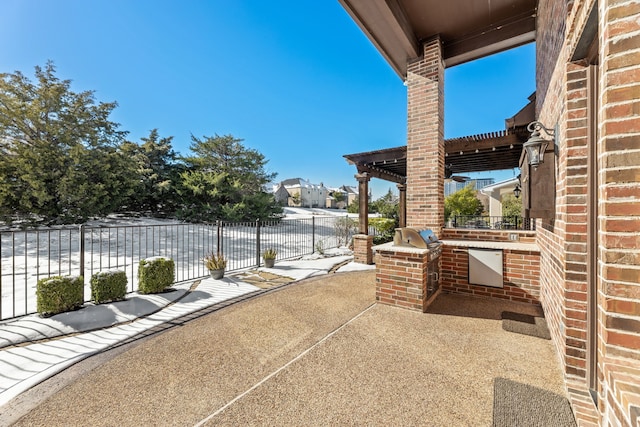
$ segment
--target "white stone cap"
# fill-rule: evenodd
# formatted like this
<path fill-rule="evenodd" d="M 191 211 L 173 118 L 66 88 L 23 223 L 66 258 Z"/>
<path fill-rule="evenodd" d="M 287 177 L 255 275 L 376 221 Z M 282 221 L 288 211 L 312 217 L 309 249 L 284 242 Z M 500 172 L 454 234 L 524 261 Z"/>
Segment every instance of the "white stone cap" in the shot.
<path fill-rule="evenodd" d="M 493 241 L 471 240 L 440 240 L 446 246 L 454 246 L 475 248 L 496 249 L 501 249 L 536 252 L 540 252 L 540 247 L 534 243 L 523 243 L 515 241 Z"/>
<path fill-rule="evenodd" d="M 379 251 L 389 251 L 401 253 L 407 253 L 421 255 L 427 254 L 431 252 L 433 248 L 420 248 L 409 246 L 402 246 L 396 245 L 392 242 L 388 242 L 380 245 L 373 246 L 372 249 L 374 252 Z"/>

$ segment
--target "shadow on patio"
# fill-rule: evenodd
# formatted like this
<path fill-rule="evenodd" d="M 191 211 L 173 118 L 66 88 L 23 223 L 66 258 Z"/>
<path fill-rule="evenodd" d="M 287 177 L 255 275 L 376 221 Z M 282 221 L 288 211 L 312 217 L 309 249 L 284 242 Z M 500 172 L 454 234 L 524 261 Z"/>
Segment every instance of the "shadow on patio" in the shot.
<path fill-rule="evenodd" d="M 504 378 L 565 396 L 562 376 L 551 341 L 504 331 L 499 320 L 502 310 L 523 311 L 520 304 L 441 294 L 426 314 L 375 304 L 375 272 L 338 273 L 308 279 L 213 312 L 145 340 L 140 341 L 100 362 L 63 380 L 54 378 L 33 389 L 35 396 L 50 388 L 59 390 L 46 399 L 32 403 L 28 413 L 17 425 L 410 425 L 492 425 L 495 378 Z"/>

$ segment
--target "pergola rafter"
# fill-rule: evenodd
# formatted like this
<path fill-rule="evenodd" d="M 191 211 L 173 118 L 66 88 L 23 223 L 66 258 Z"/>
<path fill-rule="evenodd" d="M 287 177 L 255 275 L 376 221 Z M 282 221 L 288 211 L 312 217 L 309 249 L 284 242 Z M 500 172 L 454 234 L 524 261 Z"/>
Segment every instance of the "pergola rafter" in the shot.
<path fill-rule="evenodd" d="M 357 167 L 358 173 L 367 173 L 373 177 L 400 184 L 406 183 L 406 146 L 392 148 L 344 156 L 349 163 L 353 164 Z"/>
<path fill-rule="evenodd" d="M 523 125 L 507 130 L 474 135 L 445 140 L 445 165 L 448 173 L 456 174 L 518 168 L 522 147 L 528 136 L 528 133 Z M 406 145 L 392 148 L 360 153 L 344 155 L 348 162 L 355 165 L 359 173 L 367 173 L 373 177 L 401 184 L 406 182 L 406 154 L 407 147 Z"/>
<path fill-rule="evenodd" d="M 518 168 L 523 144 L 529 136 L 525 126 L 516 126 L 507 130 L 462 137 L 445 140 L 445 176 L 450 177 L 454 174 Z M 366 201 L 367 183 L 370 178 L 377 178 L 397 183 L 400 193 L 400 226 L 404 228 L 406 217 L 406 200 L 405 196 L 407 173 L 407 145 L 397 147 L 367 152 L 344 155 L 345 159 L 351 164 L 356 166 L 358 173 L 355 177 L 359 180 L 360 192 L 360 205 L 365 207 L 360 210 L 360 232 L 366 235 L 368 211 Z"/>

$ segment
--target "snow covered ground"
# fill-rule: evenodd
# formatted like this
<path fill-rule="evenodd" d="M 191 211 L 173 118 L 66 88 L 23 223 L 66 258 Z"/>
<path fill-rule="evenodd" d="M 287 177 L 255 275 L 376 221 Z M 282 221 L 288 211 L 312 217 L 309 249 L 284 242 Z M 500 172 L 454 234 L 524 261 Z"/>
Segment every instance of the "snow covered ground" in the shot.
<path fill-rule="evenodd" d="M 320 215 L 333 216 L 354 218 L 358 219 L 359 215 L 358 213 L 349 213 L 344 209 L 311 208 L 285 207 L 284 210 L 286 217 L 292 218 L 311 217 L 315 215 Z M 379 217 L 379 214 L 369 214 L 369 217 Z"/>
<path fill-rule="evenodd" d="M 176 283 L 208 275 L 201 261 L 206 253 L 220 249 L 228 259 L 228 271 L 253 267 L 261 263 L 260 252 L 272 247 L 278 251 L 278 260 L 291 259 L 345 245 L 349 237 L 339 234 L 335 225 L 338 218 L 347 216 L 345 210 L 292 208 L 285 208 L 285 218 L 281 221 L 265 223 L 258 228 L 254 222 L 232 224 L 219 228 L 215 225 L 188 224 L 177 221 L 153 218 L 111 216 L 104 219 L 87 222 L 82 229 L 78 226 L 20 231 L 0 231 L 0 320 L 36 312 L 35 290 L 38 279 L 59 275 L 85 275 L 85 299 L 90 300 L 90 276 L 98 271 L 115 269 L 124 270 L 128 277 L 129 292 L 137 289 L 137 273 L 139 260 L 155 256 L 171 257 L 176 265 Z"/>

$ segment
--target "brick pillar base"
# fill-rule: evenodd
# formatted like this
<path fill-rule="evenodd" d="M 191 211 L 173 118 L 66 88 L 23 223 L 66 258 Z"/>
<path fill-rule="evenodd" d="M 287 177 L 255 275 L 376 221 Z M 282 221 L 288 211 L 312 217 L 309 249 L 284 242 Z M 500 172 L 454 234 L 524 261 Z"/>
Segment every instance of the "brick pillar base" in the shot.
<path fill-rule="evenodd" d="M 389 244 L 376 247 L 376 301 L 380 303 L 422 312 L 426 311 L 428 305 L 434 298 L 427 299 L 428 263 L 428 249 L 396 247 Z"/>
<path fill-rule="evenodd" d="M 367 264 L 373 264 L 372 246 L 373 244 L 373 236 L 366 235 L 362 234 L 358 234 L 353 236 L 354 252 L 354 262 L 358 263 Z"/>

